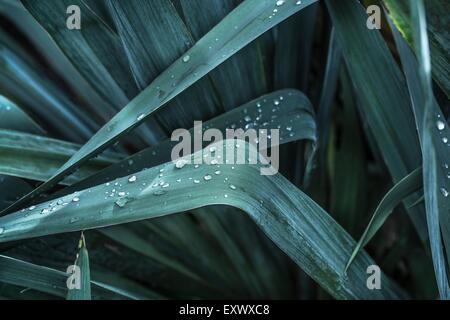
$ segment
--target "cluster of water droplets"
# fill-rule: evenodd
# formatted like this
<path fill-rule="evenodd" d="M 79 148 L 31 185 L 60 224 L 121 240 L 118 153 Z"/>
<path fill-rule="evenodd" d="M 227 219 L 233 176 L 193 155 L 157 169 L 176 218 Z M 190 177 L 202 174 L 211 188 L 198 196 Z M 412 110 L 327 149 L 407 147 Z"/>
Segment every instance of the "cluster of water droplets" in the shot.
<path fill-rule="evenodd" d="M 440 114 L 438 114 L 437 117 L 436 123 L 436 127 L 440 135 L 442 135 L 448 130 L 445 130 L 447 126 L 446 122 L 443 120 Z M 448 197 L 450 193 L 449 192 L 445 186 L 441 186 L 440 189 L 441 194 L 446 198 Z M 448 146 L 450 146 L 449 142 L 449 138 L 446 136 L 441 136 L 441 141 Z M 449 166 L 446 162 L 443 166 L 444 169 L 447 170 L 449 169 Z M 450 180 L 450 172 L 448 172 L 446 176 L 448 180 L 449 178 Z"/>

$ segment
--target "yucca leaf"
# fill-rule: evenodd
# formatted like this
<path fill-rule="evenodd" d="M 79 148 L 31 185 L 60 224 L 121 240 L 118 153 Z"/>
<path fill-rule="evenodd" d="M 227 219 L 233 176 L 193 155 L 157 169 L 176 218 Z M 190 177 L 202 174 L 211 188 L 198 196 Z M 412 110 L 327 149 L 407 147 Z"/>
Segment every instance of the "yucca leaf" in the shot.
<path fill-rule="evenodd" d="M 293 14 L 316 1 L 307 0 L 298 5 L 294 3 L 284 3 L 279 9 L 277 14 L 270 18 L 276 4 L 268 0 L 246 0 L 192 47 L 185 55 L 175 62 L 167 69 L 148 87 L 135 98 L 106 125 L 95 134 L 87 143 L 46 182 L 6 210 L 10 211 L 20 206 L 57 183 L 81 164 L 102 151 L 123 135 L 143 122 L 149 115 L 183 91 L 261 34 Z"/>
<path fill-rule="evenodd" d="M 67 300 L 91 300 L 91 283 L 89 261 L 89 256 L 84 235 L 82 233 L 79 245 L 79 250 L 75 262 L 74 267 L 79 268 L 79 288 L 68 288 Z"/>
<path fill-rule="evenodd" d="M 171 162 L 141 172 L 135 175 L 137 181 L 130 183 L 128 177 L 117 179 L 118 184 L 124 186 L 118 191 L 126 193 L 117 197 L 105 197 L 104 194 L 111 191 L 111 187 L 104 184 L 59 199 L 57 208 L 49 215 L 39 213 L 50 204 L 44 203 L 27 212 L 19 212 L 0 218 L 0 224 L 4 230 L 0 238 L 0 242 L 29 238 L 49 234 L 89 229 L 156 217 L 184 211 L 207 205 L 222 204 L 233 206 L 241 209 L 248 213 L 269 237 L 301 267 L 326 290 L 336 298 L 400 298 L 405 296 L 385 277 L 382 289 L 371 291 L 364 285 L 366 281 L 366 268 L 373 263 L 366 254 L 359 255 L 348 272 L 348 278 L 343 275 L 346 259 L 354 241 L 316 204 L 279 174 L 272 176 L 260 176 L 260 165 L 202 165 L 197 168 L 191 164 L 179 169 Z M 236 142 L 227 140 L 212 146 L 236 149 Z M 252 146 L 244 142 L 239 144 L 248 152 Z M 201 151 L 192 155 L 196 159 L 204 159 Z M 272 194 L 280 194 L 275 199 Z M 165 174 L 160 176 L 161 168 Z M 221 173 L 214 174 L 219 168 Z"/>
<path fill-rule="evenodd" d="M 40 66 L 35 66 L 29 53 L 16 42 L 12 36 L 6 33 L 4 29 L 0 29 L 0 84 L 1 94 L 12 100 L 34 119 L 39 119 L 39 125 L 44 128 L 47 132 L 55 134 L 65 139 L 77 142 L 83 142 L 89 138 L 97 127 L 93 120 L 78 106 L 58 88 L 58 85 L 50 79 L 44 67 Z"/>
<path fill-rule="evenodd" d="M 386 194 L 380 202 L 364 232 L 357 244 L 346 266 L 346 271 L 359 252 L 371 239 L 381 227 L 392 212 L 394 208 L 402 202 L 406 198 L 415 192 L 422 188 L 422 168 L 420 167 L 409 174 L 393 186 Z"/>
<path fill-rule="evenodd" d="M 271 49 L 268 45 L 270 34 L 266 33 L 251 43 L 236 54 L 225 61 L 215 69 L 211 71 L 208 75 L 217 90 L 217 95 L 226 111 L 254 98 L 260 96 L 269 91 L 270 85 L 268 75 L 270 68 L 268 61 Z M 180 13 L 195 42 L 200 39 L 234 9 L 237 3 L 242 1 L 226 0 L 212 0 L 206 2 L 202 0 L 177 0 L 173 2 L 180 7 Z M 293 86 L 286 86 L 285 88 Z"/>
<path fill-rule="evenodd" d="M 428 231 L 436 278 L 440 295 L 444 299 L 450 299 L 450 288 L 447 275 L 443 240 L 446 245 L 450 245 L 450 220 L 447 215 L 450 205 L 448 198 L 450 187 L 447 176 L 450 159 L 447 142 L 450 132 L 443 115 L 435 100 L 433 93 L 431 75 L 431 64 L 425 14 L 423 1 L 410 1 L 412 16 L 415 27 L 413 33 L 419 64 L 415 63 L 413 55 L 401 40 L 398 33 L 394 30 L 408 84 L 422 149 L 423 163 L 423 182 Z M 447 248 L 447 254 L 450 253 L 450 248 Z"/>
<path fill-rule="evenodd" d="M 101 95 L 108 102 L 118 110 L 128 102 L 128 98 L 132 97 L 138 93 L 128 69 L 128 64 L 118 36 L 109 26 L 104 24 L 100 17 L 94 13 L 85 4 L 83 0 L 42 1 L 25 0 L 21 2 L 35 18 L 49 33 L 65 54 L 84 77 Z M 78 5 L 82 11 L 82 25 L 80 30 L 71 30 L 66 27 L 67 9 L 70 5 Z"/>
<path fill-rule="evenodd" d="M 108 0 L 108 6 L 125 49 L 130 67 L 139 90 L 143 90 L 160 74 L 190 48 L 195 41 L 192 37 L 170 1 L 162 0 L 147 1 L 135 0 L 126 1 Z M 213 85 L 209 77 L 205 77 L 168 103 L 166 107 L 170 112 L 165 113 L 157 112 L 155 117 L 162 125 L 166 132 L 171 132 L 179 127 L 190 127 L 195 120 L 207 119 L 223 110 Z M 186 101 L 192 101 L 196 104 L 190 107 Z M 167 35 L 162 38 L 160 34 Z M 178 115 L 173 118 L 173 114 Z"/>
<path fill-rule="evenodd" d="M 0 95 L 0 129 L 8 129 L 37 134 L 42 134 L 45 132 L 34 121 L 15 104 L 6 98 Z"/>
<path fill-rule="evenodd" d="M 13 131 L 0 129 L 0 174 L 13 176 L 40 181 L 44 181 L 51 177 L 55 171 L 80 149 L 79 145 L 59 140 Z M 110 165 L 124 157 L 112 152 L 108 152 L 103 155 L 90 161 L 73 175 L 62 181 L 63 184 L 71 184 L 89 176 Z"/>
<path fill-rule="evenodd" d="M 66 297 L 67 289 L 66 283 L 69 275 L 64 272 L 59 271 L 49 268 L 33 264 L 7 256 L 0 255 L 0 282 L 3 282 L 27 288 L 33 289 L 59 297 Z M 101 283 L 93 283 L 93 295 L 95 299 L 102 299 L 133 298 L 130 294 L 112 287 Z"/>
<path fill-rule="evenodd" d="M 370 30 L 366 27 L 367 15 L 360 2 L 353 1 L 326 1 L 344 56 L 358 99 L 362 117 L 365 119 L 378 148 L 394 182 L 397 182 L 420 165 L 421 160 L 419 143 L 406 83 L 403 76 L 386 43 L 378 30 Z M 409 209 L 410 216 L 423 242 L 427 239 L 425 218 L 421 207 L 414 207 Z M 406 199 L 407 206 L 415 200 Z"/>
<path fill-rule="evenodd" d="M 279 90 L 256 99 L 203 123 L 203 129 L 214 128 L 219 130 L 225 135 L 225 130 L 230 127 L 241 128 L 250 127 L 256 130 L 262 129 L 279 128 L 280 139 L 279 143 L 283 144 L 299 140 L 305 140 L 309 145 L 310 153 L 307 160 L 308 166 L 307 171 L 311 169 L 317 141 L 317 127 L 315 123 L 313 108 L 308 98 L 300 92 L 295 90 Z M 129 174 L 170 161 L 172 149 L 179 141 L 165 140 L 156 146 L 145 149 L 116 164 L 109 167 L 64 191 L 65 194 L 111 180 Z M 192 136 L 195 131 L 190 129 Z M 307 177 L 310 172 L 304 173 Z M 279 142 L 274 140 L 274 144 Z"/>
<path fill-rule="evenodd" d="M 444 0 L 425 1 L 427 22 L 426 26 L 429 38 L 432 69 L 432 74 L 437 83 L 446 94 L 450 99 L 450 68 L 448 62 L 450 58 L 450 36 L 447 30 L 449 19 L 447 13 L 450 8 L 449 3 Z M 412 48 L 414 48 L 414 21 L 411 21 L 410 16 L 411 11 L 408 0 L 383 0 L 389 10 L 389 14 L 396 26 Z"/>

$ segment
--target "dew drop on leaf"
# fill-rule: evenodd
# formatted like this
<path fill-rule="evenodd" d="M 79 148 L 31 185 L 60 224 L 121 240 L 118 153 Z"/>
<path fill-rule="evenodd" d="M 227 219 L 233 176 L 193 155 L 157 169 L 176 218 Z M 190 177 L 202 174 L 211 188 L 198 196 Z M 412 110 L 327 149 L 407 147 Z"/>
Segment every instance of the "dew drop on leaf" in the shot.
<path fill-rule="evenodd" d="M 445 129 L 445 123 L 441 120 L 437 120 L 436 125 L 438 130 L 441 131 Z"/>

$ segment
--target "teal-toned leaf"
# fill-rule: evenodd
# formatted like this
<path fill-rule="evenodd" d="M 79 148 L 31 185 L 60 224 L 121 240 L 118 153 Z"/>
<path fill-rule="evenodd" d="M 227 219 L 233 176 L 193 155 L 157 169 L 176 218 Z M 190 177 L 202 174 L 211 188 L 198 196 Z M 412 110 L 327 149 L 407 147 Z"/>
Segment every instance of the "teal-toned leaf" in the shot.
<path fill-rule="evenodd" d="M 346 271 L 354 259 L 359 252 L 371 239 L 381 227 L 397 205 L 398 205 L 406 198 L 415 192 L 422 188 L 422 168 L 420 167 L 409 174 L 393 186 L 386 194 L 380 202 L 363 234 L 357 244 L 347 264 Z"/>
<path fill-rule="evenodd" d="M 59 271 L 49 268 L 33 264 L 7 256 L 0 255 L 0 282 L 16 285 L 21 287 L 33 289 L 59 297 L 66 297 L 67 289 L 67 280 L 69 275 L 64 272 Z M 120 290 L 108 285 L 101 283 L 93 283 L 93 295 L 95 299 L 105 299 L 130 298 L 128 293 L 120 294 Z"/>
<path fill-rule="evenodd" d="M 450 288 L 447 275 L 444 251 L 444 244 L 447 245 L 447 256 L 450 252 L 450 220 L 447 215 L 450 205 L 448 197 L 450 188 L 450 184 L 447 177 L 450 160 L 449 147 L 445 139 L 450 135 L 450 130 L 445 122 L 443 114 L 436 102 L 433 93 L 431 75 L 431 64 L 424 6 L 423 1 L 411 1 L 412 18 L 415 26 L 413 32 L 418 60 L 418 65 L 415 61 L 413 56 L 397 32 L 393 29 L 408 83 L 413 108 L 422 148 L 423 164 L 423 177 L 424 195 L 429 238 L 438 288 L 441 298 L 450 300 Z"/>
<path fill-rule="evenodd" d="M 450 99 L 450 67 L 448 62 L 450 59 L 450 36 L 448 32 L 449 18 L 448 14 L 450 6 L 447 0 L 434 0 L 432 1 L 425 1 L 427 23 L 426 27 L 428 32 L 432 70 L 432 74 L 434 78 L 445 93 Z M 396 26 L 412 48 L 414 48 L 414 24 L 411 19 L 411 12 L 408 0 L 383 0 L 389 10 L 389 14 Z"/>
<path fill-rule="evenodd" d="M 0 95 L 0 128 L 3 129 L 15 130 L 23 132 L 38 134 L 43 134 L 44 132 L 34 121 L 15 104 L 6 98 Z"/>
<path fill-rule="evenodd" d="M 0 174 L 13 176 L 40 181 L 45 181 L 68 159 L 80 149 L 79 145 L 74 144 L 59 140 L 52 139 L 41 136 L 0 129 Z M 73 175 L 62 181 L 63 184 L 71 184 L 82 179 L 94 174 L 100 170 L 120 160 L 123 157 L 119 154 L 108 152 L 103 155 L 90 161 Z"/>
<path fill-rule="evenodd" d="M 250 127 L 256 130 L 262 129 L 279 128 L 280 138 L 279 143 L 283 144 L 299 140 L 305 140 L 310 150 L 307 161 L 309 169 L 313 166 L 313 159 L 316 148 L 317 138 L 317 128 L 314 117 L 313 107 L 307 97 L 299 91 L 293 90 L 279 90 L 256 99 L 217 117 L 203 123 L 203 129 L 214 128 L 220 130 L 224 136 L 227 128 L 245 129 Z M 65 190 L 65 194 L 81 189 L 110 181 L 116 178 L 170 161 L 173 147 L 179 143 L 178 141 L 165 140 L 156 146 L 145 149 L 103 170 L 97 174 Z M 190 130 L 193 137 L 194 128 Z M 276 100 L 278 105 L 273 105 Z M 273 141 L 275 145 L 279 142 Z"/>
<path fill-rule="evenodd" d="M 326 1 L 343 53 L 345 61 L 357 95 L 362 117 L 366 122 L 394 182 L 398 182 L 421 164 L 420 147 L 416 127 L 406 84 L 403 76 L 385 41 L 378 30 L 371 30 L 366 27 L 367 15 L 360 3 L 356 1 Z M 422 207 L 414 207 L 409 209 L 410 216 L 422 240 L 427 241 L 426 223 Z M 407 199 L 405 204 L 409 206 L 416 199 Z"/>
<path fill-rule="evenodd" d="M 79 287 L 69 288 L 68 287 L 67 300 L 91 300 L 91 283 L 89 261 L 89 256 L 84 235 L 82 234 L 79 245 L 79 250 L 74 266 L 78 267 L 79 273 L 75 273 L 72 275 L 79 276 L 79 284 L 78 282 Z"/>
<path fill-rule="evenodd" d="M 299 5 L 293 2 L 283 2 L 275 16 L 269 18 L 277 5 L 268 0 L 246 0 L 224 19 L 180 58 L 176 61 L 158 77 L 107 124 L 94 135 L 81 149 L 46 182 L 6 210 L 10 211 L 22 205 L 57 183 L 81 164 L 102 151 L 123 135 L 142 123 L 149 115 L 183 91 L 235 53 L 263 33 L 296 12 L 315 2 L 311 0 L 302 1 Z"/>
<path fill-rule="evenodd" d="M 237 207 L 248 213 L 267 235 L 303 269 L 325 289 L 336 298 L 400 298 L 405 296 L 385 275 L 382 290 L 369 290 L 366 286 L 366 267 L 374 263 L 365 253 L 359 255 L 348 271 L 348 278 L 343 275 L 346 259 L 354 243 L 350 236 L 314 202 L 280 175 L 262 176 L 260 172 L 261 165 L 220 165 L 220 174 L 216 175 L 217 165 L 187 165 L 179 169 L 171 162 L 141 172 L 135 175 L 136 182 L 130 182 L 128 177 L 117 179 L 118 184 L 123 186 L 117 191 L 126 193 L 115 197 L 104 197 L 105 192 L 110 192 L 112 187 L 105 184 L 57 199 L 60 204 L 50 215 L 39 214 L 43 209 L 48 207 L 49 203 L 42 203 L 29 212 L 19 212 L 0 218 L 0 225 L 4 230 L 0 238 L 0 242 L 3 242 L 51 234 L 96 228 L 167 215 L 176 212 L 182 212 L 207 205 L 220 204 Z M 212 147 L 236 150 L 236 142 L 227 140 L 213 145 Z M 238 142 L 245 152 L 250 152 L 253 147 L 245 142 Z M 203 159 L 203 152 L 199 151 L 192 156 L 193 160 Z M 280 194 L 275 199 L 272 194 Z"/>

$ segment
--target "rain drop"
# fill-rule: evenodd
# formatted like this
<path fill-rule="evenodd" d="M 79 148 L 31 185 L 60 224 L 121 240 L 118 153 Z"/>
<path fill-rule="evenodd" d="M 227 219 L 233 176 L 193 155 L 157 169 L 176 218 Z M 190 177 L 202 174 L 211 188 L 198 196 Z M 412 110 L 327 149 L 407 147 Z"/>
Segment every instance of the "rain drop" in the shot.
<path fill-rule="evenodd" d="M 445 123 L 441 120 L 437 120 L 436 125 L 438 130 L 441 131 L 445 129 Z"/>
<path fill-rule="evenodd" d="M 442 194 L 444 197 L 448 197 L 449 193 L 446 188 L 442 187 L 441 189 L 440 187 L 440 190 Z"/>
<path fill-rule="evenodd" d="M 278 7 L 283 5 L 285 2 L 284 0 L 278 0 L 276 3 L 276 4 Z"/>
<path fill-rule="evenodd" d="M 236 185 L 235 187 L 232 183 L 230 186 L 229 184 L 230 189 L 235 190 L 236 190 Z"/>
<path fill-rule="evenodd" d="M 125 197 L 121 198 L 120 198 L 116 200 L 115 204 L 122 208 L 123 207 L 125 206 L 128 201 L 129 200 Z"/>
<path fill-rule="evenodd" d="M 144 119 L 145 115 L 146 114 L 141 114 L 137 117 L 137 121 L 139 121 L 143 119 Z"/>
<path fill-rule="evenodd" d="M 177 161 L 175 165 L 176 168 L 179 169 L 183 168 L 188 162 L 188 161 L 184 159 L 181 159 L 177 160 Z"/>
<path fill-rule="evenodd" d="M 204 178 L 205 181 L 208 181 L 212 179 L 212 176 L 208 174 L 209 175 L 205 175 Z"/>
<path fill-rule="evenodd" d="M 131 176 L 128 180 L 129 183 L 133 183 L 137 181 L 137 177 L 135 176 Z"/>
<path fill-rule="evenodd" d="M 183 62 L 185 63 L 189 62 L 190 58 L 190 56 L 189 55 L 185 55 L 182 59 Z"/>

